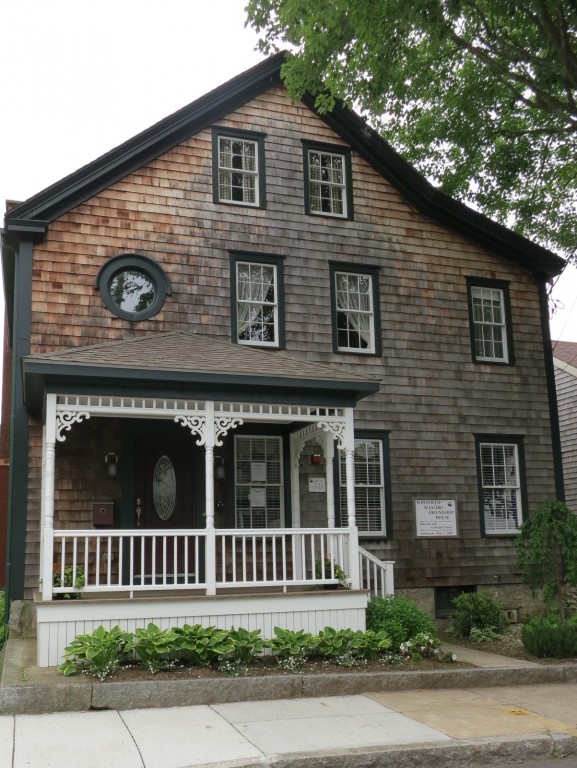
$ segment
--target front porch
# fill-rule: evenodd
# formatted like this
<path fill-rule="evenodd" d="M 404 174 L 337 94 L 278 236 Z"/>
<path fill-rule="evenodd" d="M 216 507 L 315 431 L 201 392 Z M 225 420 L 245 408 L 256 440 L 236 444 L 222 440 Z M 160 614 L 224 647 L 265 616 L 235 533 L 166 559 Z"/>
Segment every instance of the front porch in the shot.
<path fill-rule="evenodd" d="M 81 387 L 90 348 L 29 358 L 25 364 L 28 404 L 42 415 L 41 534 L 37 606 L 39 666 L 58 664 L 66 646 L 77 634 L 91 631 L 100 624 L 133 628 L 154 621 L 162 626 L 201 623 L 258 628 L 269 637 L 275 625 L 317 631 L 327 625 L 362 629 L 368 593 L 393 593 L 393 563 L 384 563 L 360 548 L 355 510 L 354 407 L 358 399 L 379 386 L 373 382 L 275 356 L 272 376 L 247 378 L 240 371 L 248 359 L 257 371 L 262 366 L 261 353 L 183 334 L 165 335 L 101 346 L 99 352 L 109 364 L 96 372 L 104 378 L 94 390 L 94 371 Z M 149 370 L 114 367 L 108 351 L 125 356 L 138 346 L 138 359 L 163 354 L 167 343 L 174 343 L 174 364 L 151 372 L 149 386 L 157 393 L 171 376 L 180 379 L 168 396 L 148 396 L 134 378 L 146 379 Z M 212 366 L 216 349 L 226 370 L 211 398 L 206 396 L 206 381 L 220 379 L 218 374 L 177 374 L 177 364 L 210 355 Z M 101 519 L 94 513 L 103 498 L 98 488 L 112 489 L 111 514 Z M 110 480 L 107 464 L 120 462 L 119 479 Z M 66 377 L 75 382 L 76 394 L 58 389 Z M 110 453 L 109 441 L 114 438 L 119 457 Z M 228 468 L 226 488 L 221 477 L 224 463 Z M 307 453 L 314 446 L 314 462 Z"/>

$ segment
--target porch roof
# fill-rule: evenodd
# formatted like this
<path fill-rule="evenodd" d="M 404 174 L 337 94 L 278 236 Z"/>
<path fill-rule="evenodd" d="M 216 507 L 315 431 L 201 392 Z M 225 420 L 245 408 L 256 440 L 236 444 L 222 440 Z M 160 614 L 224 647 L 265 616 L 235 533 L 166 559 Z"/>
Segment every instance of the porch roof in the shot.
<path fill-rule="evenodd" d="M 226 398 L 233 401 L 304 402 L 321 405 L 353 406 L 360 399 L 377 391 L 380 383 L 377 378 L 359 375 L 351 368 L 331 366 L 292 358 L 288 354 L 270 349 L 259 349 L 233 344 L 222 339 L 183 331 L 174 331 L 26 356 L 23 360 L 23 382 L 26 407 L 31 412 L 40 412 L 45 392 L 148 395 L 154 394 L 169 397 L 193 396 L 210 399 Z"/>

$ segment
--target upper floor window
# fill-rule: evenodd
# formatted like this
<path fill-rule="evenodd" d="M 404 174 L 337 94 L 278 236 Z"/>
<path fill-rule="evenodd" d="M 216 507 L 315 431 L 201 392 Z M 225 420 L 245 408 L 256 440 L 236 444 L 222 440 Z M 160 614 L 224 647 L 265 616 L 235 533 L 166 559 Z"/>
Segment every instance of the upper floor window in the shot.
<path fill-rule="evenodd" d="M 162 309 L 167 295 L 171 294 L 170 283 L 163 269 L 151 259 L 140 254 L 126 253 L 115 256 L 105 263 L 99 271 L 95 283 L 96 289 L 100 291 L 103 302 L 112 313 L 118 317 L 135 322 L 145 320 L 154 316 Z"/>
<path fill-rule="evenodd" d="M 233 341 L 237 343 L 275 347 L 284 346 L 284 326 L 282 322 L 284 299 L 282 272 L 282 257 L 268 256 L 264 257 L 251 254 L 237 253 L 231 254 L 232 312 L 233 321 L 232 326 Z"/>
<path fill-rule="evenodd" d="M 232 130 L 224 128 L 213 128 L 213 201 L 257 207 L 265 207 L 264 146 L 264 135 L 250 132 Z"/>
<path fill-rule="evenodd" d="M 513 363 L 508 284 L 501 281 L 479 280 L 472 278 L 468 278 L 468 284 L 470 327 L 473 360 L 477 362 L 506 363 Z"/>
<path fill-rule="evenodd" d="M 482 521 L 484 533 L 496 535 L 518 533 L 522 521 L 523 508 L 522 497 L 523 488 L 522 477 L 523 470 L 522 461 L 522 439 L 508 436 L 485 436 L 481 435 L 476 437 L 480 498 L 482 509 Z"/>
<path fill-rule="evenodd" d="M 353 214 L 350 152 L 348 148 L 337 146 L 323 145 L 304 142 L 305 195 L 305 211 L 309 214 L 326 215 L 344 218 L 352 218 Z"/>
<path fill-rule="evenodd" d="M 379 312 L 378 297 L 378 268 L 340 264 L 334 261 L 330 264 L 331 276 L 331 292 L 333 315 L 333 351 L 380 354 Z"/>

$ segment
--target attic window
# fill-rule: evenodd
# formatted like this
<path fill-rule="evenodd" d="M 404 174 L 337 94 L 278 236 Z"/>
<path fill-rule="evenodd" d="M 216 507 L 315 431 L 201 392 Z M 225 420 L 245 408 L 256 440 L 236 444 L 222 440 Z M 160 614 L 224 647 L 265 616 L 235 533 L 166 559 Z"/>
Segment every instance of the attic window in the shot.
<path fill-rule="evenodd" d="M 123 254 L 110 259 L 101 269 L 96 277 L 95 288 L 101 292 L 102 300 L 109 310 L 119 318 L 135 321 L 140 321 L 153 317 L 162 309 L 167 295 L 171 293 L 168 280 L 163 270 L 153 260 L 138 254 Z"/>

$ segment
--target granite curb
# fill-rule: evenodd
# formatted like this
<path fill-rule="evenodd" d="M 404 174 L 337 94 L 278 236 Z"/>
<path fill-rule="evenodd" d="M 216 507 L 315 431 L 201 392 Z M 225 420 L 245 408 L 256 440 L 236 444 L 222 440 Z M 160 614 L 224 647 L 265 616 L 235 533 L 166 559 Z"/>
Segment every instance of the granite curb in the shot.
<path fill-rule="evenodd" d="M 118 710 L 218 704 L 235 702 L 345 695 L 391 691 L 427 689 L 455 689 L 520 685 L 559 684 L 577 684 L 577 664 L 537 665 L 524 668 L 481 668 L 429 671 L 366 673 L 297 674 L 254 677 L 117 682 L 72 682 L 69 678 L 65 683 L 0 685 L 0 715 L 9 715 L 98 710 Z"/>

